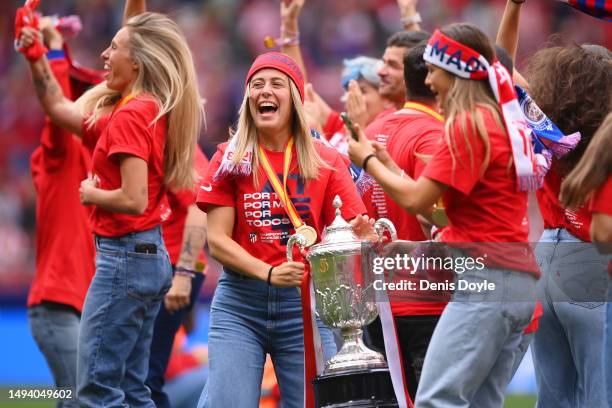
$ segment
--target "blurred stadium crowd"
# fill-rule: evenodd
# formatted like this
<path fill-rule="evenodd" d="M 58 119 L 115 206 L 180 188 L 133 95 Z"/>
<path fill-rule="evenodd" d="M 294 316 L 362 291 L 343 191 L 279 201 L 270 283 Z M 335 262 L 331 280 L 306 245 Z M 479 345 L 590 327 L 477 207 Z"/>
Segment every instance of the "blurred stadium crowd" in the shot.
<path fill-rule="evenodd" d="M 34 194 L 29 171 L 29 156 L 36 146 L 43 121 L 43 114 L 33 91 L 25 61 L 13 49 L 13 15 L 23 1 L 8 0 L 0 2 L 0 38 L 3 45 L 0 52 L 0 299 L 14 299 L 22 302 L 34 272 Z M 243 90 L 245 73 L 254 56 L 264 50 L 263 39 L 266 35 L 279 36 L 279 0 L 150 0 L 148 9 L 167 13 L 179 23 L 191 46 L 200 78 L 201 92 L 206 99 L 207 128 L 199 141 L 206 152 L 213 152 L 215 144 L 227 138 L 227 128 L 233 124 Z M 380 57 L 388 34 L 401 29 L 396 0 L 307 0 L 301 18 L 301 45 L 308 71 L 308 78 L 319 94 L 335 108 L 340 108 L 340 74 L 342 60 L 359 54 Z M 524 68 L 529 55 L 549 41 L 551 33 L 558 33 L 567 40 L 598 43 L 610 47 L 612 43 L 612 29 L 600 24 L 592 24 L 593 19 L 552 0 L 532 0 L 523 18 L 518 68 Z M 48 0 L 40 2 L 43 13 L 60 15 L 79 14 L 83 23 L 83 30 L 77 38 L 69 41 L 77 61 L 88 67 L 101 68 L 100 52 L 105 49 L 121 21 L 122 8 L 116 0 Z M 417 7 L 424 20 L 422 27 L 428 31 L 450 22 L 468 21 L 475 24 L 494 37 L 505 4 L 505 0 L 422 0 Z"/>

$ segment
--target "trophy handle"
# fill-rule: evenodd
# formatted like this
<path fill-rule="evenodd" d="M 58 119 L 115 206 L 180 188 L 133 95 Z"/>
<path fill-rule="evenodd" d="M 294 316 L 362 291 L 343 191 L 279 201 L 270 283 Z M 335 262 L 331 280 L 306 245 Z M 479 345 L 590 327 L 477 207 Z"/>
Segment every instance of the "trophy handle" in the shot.
<path fill-rule="evenodd" d="M 287 243 L 286 252 L 287 261 L 292 262 L 293 260 L 293 247 L 296 243 L 298 245 L 301 252 L 305 248 L 307 243 L 306 238 L 302 234 L 296 233 L 290 237 Z"/>
<path fill-rule="evenodd" d="M 393 223 L 389 219 L 381 218 L 375 222 L 374 227 L 379 237 L 379 241 L 382 241 L 384 231 L 387 230 L 391 237 L 392 242 L 398 240 L 396 228 Z"/>

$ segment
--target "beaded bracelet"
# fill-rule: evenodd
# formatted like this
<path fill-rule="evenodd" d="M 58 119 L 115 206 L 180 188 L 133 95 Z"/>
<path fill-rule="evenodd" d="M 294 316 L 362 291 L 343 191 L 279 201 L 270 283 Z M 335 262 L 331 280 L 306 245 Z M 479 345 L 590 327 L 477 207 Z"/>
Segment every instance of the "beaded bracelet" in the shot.
<path fill-rule="evenodd" d="M 187 276 L 193 279 L 194 278 L 196 277 L 196 272 L 187 268 L 183 267 L 176 267 L 175 270 L 175 275 L 183 276 Z"/>

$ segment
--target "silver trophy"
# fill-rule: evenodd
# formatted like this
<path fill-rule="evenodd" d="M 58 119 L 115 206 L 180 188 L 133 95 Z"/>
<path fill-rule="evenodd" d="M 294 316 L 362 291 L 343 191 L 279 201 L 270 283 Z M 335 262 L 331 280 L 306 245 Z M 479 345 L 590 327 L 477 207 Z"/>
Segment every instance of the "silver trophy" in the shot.
<path fill-rule="evenodd" d="M 387 364 L 381 354 L 370 349 L 364 345 L 362 338 L 362 328 L 372 322 L 378 315 L 375 290 L 373 284 L 375 279 L 379 279 L 368 265 L 361 265 L 365 260 L 362 250 L 363 241 L 355 235 L 350 225 L 341 217 L 340 208 L 343 202 L 337 195 L 332 203 L 337 214 L 333 223 L 324 230 L 321 243 L 311 247 L 306 256 L 311 268 L 316 301 L 317 314 L 328 327 L 340 329 L 343 340 L 343 346 L 337 354 L 326 363 L 324 375 L 349 372 L 357 370 L 387 368 Z M 396 229 L 388 219 L 380 219 L 375 224 L 376 231 L 381 239 L 385 229 L 389 232 L 393 241 L 397 239 Z M 292 261 L 293 246 L 297 245 L 304 249 L 306 239 L 297 233 L 290 237 L 287 246 L 287 260 Z"/>

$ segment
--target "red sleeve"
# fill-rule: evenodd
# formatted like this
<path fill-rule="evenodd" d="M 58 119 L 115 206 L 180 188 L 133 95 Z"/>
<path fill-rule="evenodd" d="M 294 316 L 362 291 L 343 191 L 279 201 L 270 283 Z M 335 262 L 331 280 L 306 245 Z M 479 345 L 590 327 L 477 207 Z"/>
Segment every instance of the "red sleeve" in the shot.
<path fill-rule="evenodd" d="M 342 216 L 345 220 L 350 220 L 361 214 L 365 214 L 366 210 L 349 173 L 348 169 L 341 157 L 340 153 L 334 152 L 335 156 L 335 160 L 332 165 L 333 168 L 325 191 L 325 195 L 323 207 L 324 217 L 324 225 L 330 225 L 335 218 L 335 211 L 332 204 L 336 195 L 339 195 L 343 203 L 341 210 Z"/>
<path fill-rule="evenodd" d="M 183 207 L 187 207 L 195 203 L 197 198 L 198 192 L 201 183 L 197 183 L 199 184 L 192 190 L 187 189 L 174 193 L 175 200 L 179 203 L 179 206 Z M 201 181 L 205 176 L 208 165 L 208 160 L 198 145 L 195 152 L 195 163 L 194 163 L 197 174 Z"/>
<path fill-rule="evenodd" d="M 442 130 L 433 130 L 433 129 L 420 136 L 414 147 L 413 155 L 414 159 L 414 179 L 416 180 L 422 174 L 428 163 L 433 157 L 438 147 L 438 143 L 444 143 L 442 140 Z"/>
<path fill-rule="evenodd" d="M 73 136 L 69 131 L 52 123 L 48 117 L 45 117 L 45 125 L 41 137 L 41 145 L 48 158 L 61 159 L 65 154 L 67 148 Z M 69 78 L 69 62 L 64 58 L 57 58 L 49 61 L 50 67 L 53 74 L 59 84 L 63 94 L 67 98 L 71 99 L 71 94 Z M 47 165 L 54 165 L 53 161 L 45 163 Z"/>
<path fill-rule="evenodd" d="M 601 213 L 612 216 L 612 175 L 610 175 L 604 185 L 597 190 L 590 203 L 589 210 L 594 213 Z"/>
<path fill-rule="evenodd" d="M 344 123 L 341 118 L 338 112 L 332 109 L 329 115 L 328 114 L 327 120 L 322 130 L 325 137 L 328 141 L 336 132 L 342 132 L 344 128 Z"/>
<path fill-rule="evenodd" d="M 149 113 L 145 114 L 141 109 L 130 109 L 124 108 L 116 112 L 113 119 L 109 124 L 108 135 L 109 150 L 108 151 L 108 157 L 112 159 L 114 155 L 125 154 L 138 157 L 148 162 L 153 146 L 153 126 L 159 125 L 156 123 L 150 126 L 151 118 Z"/>
<path fill-rule="evenodd" d="M 466 195 L 470 193 L 481 177 L 482 164 L 485 157 L 485 147 L 483 142 L 477 134 L 473 132 L 469 123 L 469 117 L 467 117 L 466 134 L 463 133 L 460 125 L 461 119 L 457 119 L 453 125 L 452 135 L 449 135 L 450 148 L 448 143 L 443 139 L 439 145 L 433 157 L 424 170 L 422 176 L 439 182 L 455 189 Z"/>
<path fill-rule="evenodd" d="M 221 144 L 213 157 L 203 178 L 198 191 L 196 202 L 198 206 L 201 210 L 206 212 L 208 205 L 215 205 L 220 206 L 235 207 L 236 203 L 236 198 L 234 192 L 235 188 L 235 184 L 230 175 L 219 180 L 214 181 L 214 176 L 221 163 L 225 147 Z"/>

